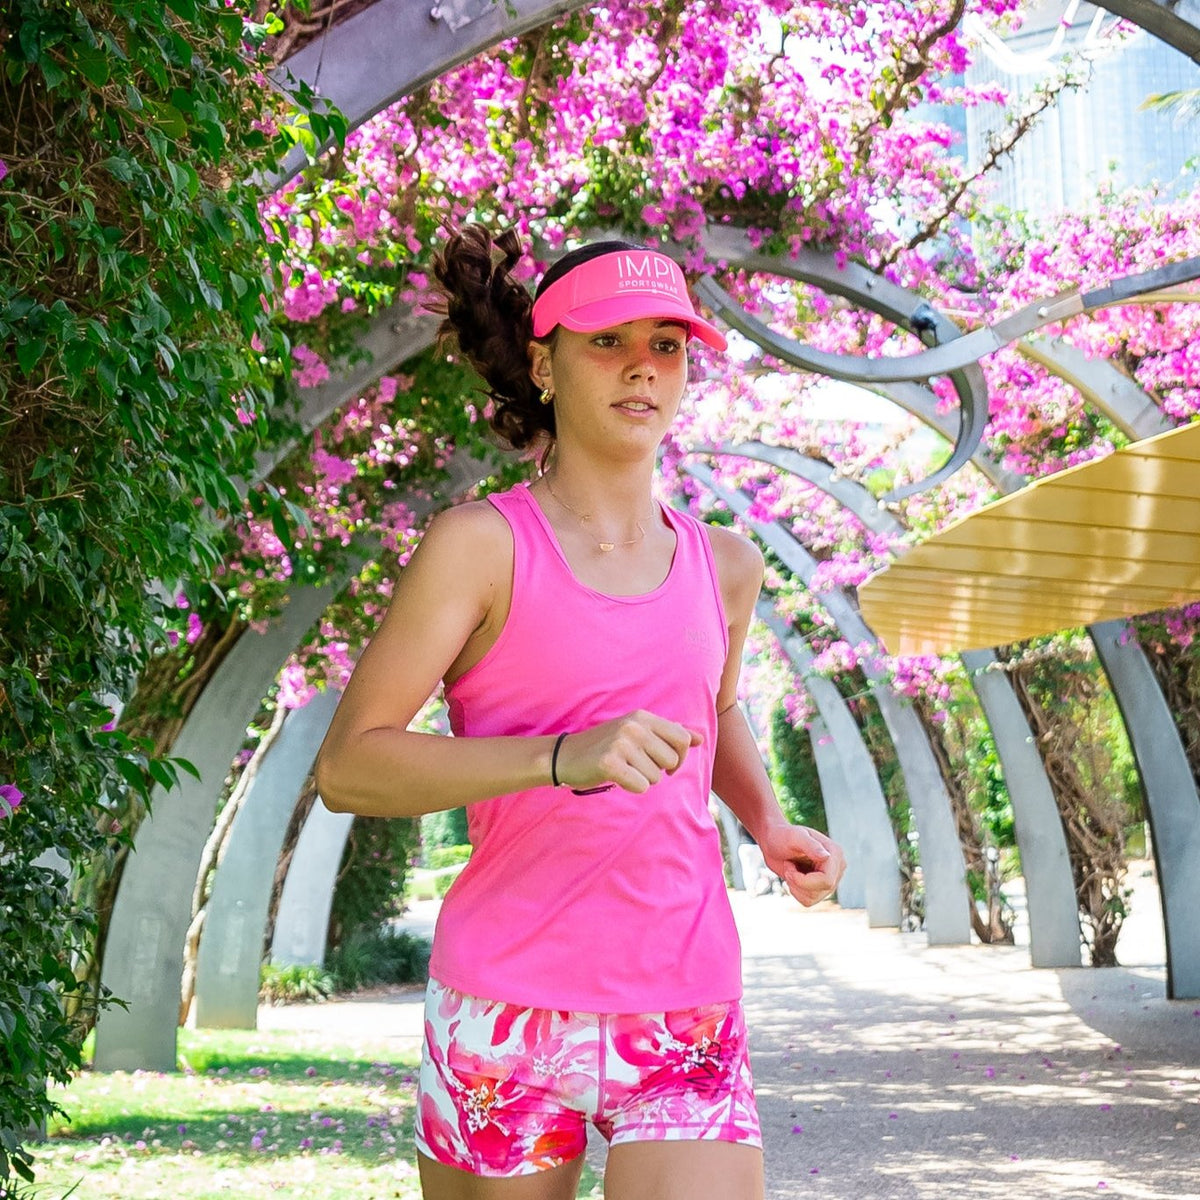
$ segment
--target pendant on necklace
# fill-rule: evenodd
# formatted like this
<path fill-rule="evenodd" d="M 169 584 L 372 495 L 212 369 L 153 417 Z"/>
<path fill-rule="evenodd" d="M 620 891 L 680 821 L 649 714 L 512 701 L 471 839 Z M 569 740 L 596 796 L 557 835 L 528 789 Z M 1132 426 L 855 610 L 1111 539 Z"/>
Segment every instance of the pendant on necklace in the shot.
<path fill-rule="evenodd" d="M 597 544 L 600 551 L 605 553 L 610 552 L 615 549 L 615 543 L 611 542 L 598 542 Z"/>

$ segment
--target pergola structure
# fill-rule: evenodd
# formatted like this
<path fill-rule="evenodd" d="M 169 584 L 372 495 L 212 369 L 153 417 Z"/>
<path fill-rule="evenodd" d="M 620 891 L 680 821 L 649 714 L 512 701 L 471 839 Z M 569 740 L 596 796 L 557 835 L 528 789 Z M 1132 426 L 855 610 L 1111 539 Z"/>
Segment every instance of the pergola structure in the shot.
<path fill-rule="evenodd" d="M 264 633 L 245 633 L 218 668 L 184 725 L 174 751 L 198 765 L 202 777 L 158 795 L 125 869 L 109 927 L 101 981 L 129 1004 L 100 1013 L 94 1061 L 97 1069 L 174 1069 L 181 977 L 193 882 L 226 771 L 260 702 L 289 656 L 337 590 L 295 587 L 283 619 Z M 402 0 L 378 0 L 295 53 L 282 69 L 326 96 L 356 127 L 394 101 L 490 46 L 581 6 L 580 0 L 441 0 L 432 8 Z M 1019 495 L 1026 481 L 1005 470 L 978 447 L 987 405 L 977 353 L 952 323 L 919 298 L 856 266 L 815 255 L 781 261 L 760 256 L 733 230 L 709 246 L 710 257 L 753 270 L 812 282 L 910 329 L 933 330 L 936 344 L 905 368 L 868 362 L 814 363 L 803 346 L 770 344 L 773 354 L 867 384 L 946 436 L 955 448 L 934 481 L 970 460 L 1006 494 Z M 198 964 L 196 1013 L 203 1024 L 252 1026 L 272 867 L 297 795 L 331 710 L 327 703 L 294 713 L 266 760 L 238 819 L 214 887 Z M 1200 874 L 1190 868 L 1200 850 L 1200 798 L 1169 712 L 1141 651 L 1116 619 L 1091 630 L 1127 723 L 1145 785 L 1159 866 L 1167 933 L 1169 996 L 1200 997 Z M 996 740 L 1013 803 L 1029 898 L 1032 960 L 1038 966 L 1079 966 L 1081 934 L 1065 840 L 1048 781 L 1011 688 L 985 648 L 964 657 Z M 873 924 L 892 925 L 900 920 L 897 853 L 875 768 L 844 700 L 830 682 L 811 675 L 808 648 L 764 602 L 761 610 L 811 692 L 830 740 L 818 739 L 818 762 L 833 831 L 846 840 L 858 864 L 839 892 L 844 905 L 865 907 Z M 871 682 L 918 810 L 930 941 L 954 945 L 970 938 L 964 870 L 947 799 L 925 732 L 910 706 L 878 678 Z M 1149 396 L 1105 363 L 1086 362 L 1064 345 L 1031 335 L 1045 322 L 1035 312 L 1006 336 L 1104 410 L 1133 439 L 1164 433 L 1170 427 Z M 375 319 L 360 341 L 363 359 L 302 396 L 302 426 L 309 432 L 341 405 L 432 342 L 433 322 L 399 306 Z M 801 476 L 856 513 L 870 528 L 886 528 L 891 517 L 869 493 L 792 450 L 750 445 L 697 447 L 687 469 L 697 482 L 738 512 L 747 498 L 717 484 L 706 464 L 715 455 L 742 455 Z M 323 945 L 330 895 L 348 823 L 317 809 L 311 818 L 301 895 L 319 898 L 307 913 L 287 897 L 279 921 L 296 945 Z M 1200 57 L 1200 27 L 1179 4 L 1147 2 L 1107 5 L 1195 58 Z M 801 578 L 811 578 L 812 557 L 781 525 L 750 524 Z M 849 640 L 876 640 L 848 595 L 826 592 L 819 597 Z M 936 369 L 950 372 L 962 405 L 959 422 L 942 416 L 923 381 Z M 766 345 L 765 335 L 708 281 L 701 294 L 722 318 Z M 457 460 L 445 500 L 469 488 L 488 472 L 485 464 Z M 259 463 L 259 480 L 275 466 L 275 458 Z M 1128 287 L 1159 287 L 1158 278 Z"/>

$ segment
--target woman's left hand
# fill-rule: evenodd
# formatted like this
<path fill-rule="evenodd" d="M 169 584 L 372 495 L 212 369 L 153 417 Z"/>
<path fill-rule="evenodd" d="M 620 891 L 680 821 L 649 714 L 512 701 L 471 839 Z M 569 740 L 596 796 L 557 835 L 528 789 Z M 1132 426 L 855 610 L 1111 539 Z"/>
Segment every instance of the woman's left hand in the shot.
<path fill-rule="evenodd" d="M 804 826 L 792 825 L 773 825 L 759 843 L 766 865 L 781 878 L 795 899 L 805 907 L 810 907 L 833 894 L 846 868 L 845 858 L 841 847 L 825 834 Z"/>

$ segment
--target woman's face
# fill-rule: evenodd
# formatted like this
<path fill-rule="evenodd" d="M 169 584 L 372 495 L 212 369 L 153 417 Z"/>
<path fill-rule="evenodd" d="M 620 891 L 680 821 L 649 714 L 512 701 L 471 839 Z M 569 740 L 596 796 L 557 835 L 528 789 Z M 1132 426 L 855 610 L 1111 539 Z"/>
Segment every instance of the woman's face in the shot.
<path fill-rule="evenodd" d="M 586 334 L 559 327 L 552 347 L 531 342 L 534 378 L 540 387 L 549 386 L 555 394 L 555 413 L 558 441 L 578 438 L 595 447 L 632 452 L 654 452 L 676 415 L 686 386 L 688 370 L 687 327 L 678 321 L 647 317 Z"/>

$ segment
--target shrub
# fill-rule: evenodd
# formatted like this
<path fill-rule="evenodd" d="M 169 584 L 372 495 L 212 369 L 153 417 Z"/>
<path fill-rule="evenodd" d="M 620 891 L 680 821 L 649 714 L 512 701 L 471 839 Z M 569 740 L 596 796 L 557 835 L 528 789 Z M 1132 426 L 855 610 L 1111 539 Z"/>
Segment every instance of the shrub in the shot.
<path fill-rule="evenodd" d="M 267 963 L 261 968 L 259 997 L 262 1001 L 277 1005 L 302 1001 L 322 1002 L 336 990 L 334 976 L 320 966 L 291 964 L 284 966 Z"/>
<path fill-rule="evenodd" d="M 770 732 L 770 753 L 772 774 L 780 805 L 790 821 L 827 832 L 827 819 L 810 736 L 807 729 L 793 727 L 785 708 L 781 703 L 772 713 Z"/>
<path fill-rule="evenodd" d="M 332 952 L 348 941 L 372 934 L 390 919 L 400 915 L 404 905 L 404 886 L 410 858 L 415 852 L 418 834 L 418 822 L 407 818 L 384 819 L 360 818 L 354 822 L 344 850 L 331 909 L 328 951 Z"/>
<path fill-rule="evenodd" d="M 433 866 L 432 853 L 437 849 L 450 846 L 461 845 L 468 842 L 466 808 L 459 808 L 431 813 L 421 817 L 421 842 L 426 858 L 426 865 Z"/>
<path fill-rule="evenodd" d="M 473 848 L 469 843 L 464 845 L 444 846 L 436 847 L 428 853 L 428 864 L 430 868 L 435 870 L 464 864 L 470 859 Z"/>
<path fill-rule="evenodd" d="M 375 985 L 421 983 L 427 982 L 431 945 L 429 940 L 404 931 L 383 928 L 370 932 L 361 932 L 348 939 L 330 954 L 327 965 L 339 991 L 350 991 Z"/>

